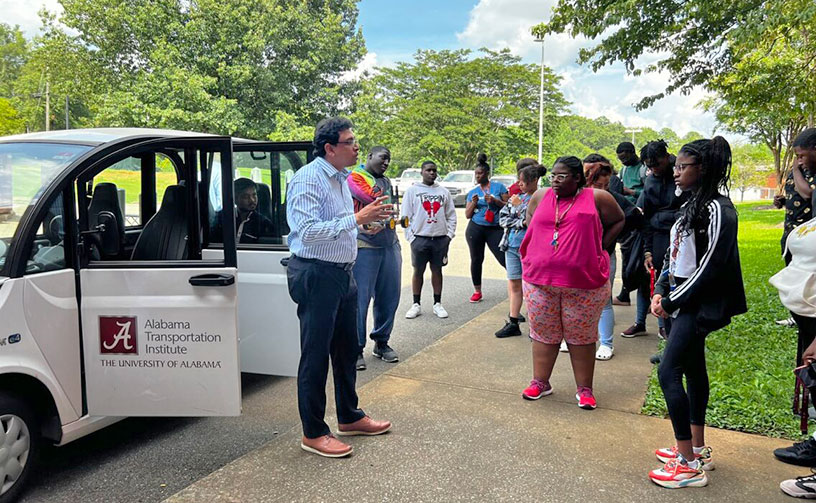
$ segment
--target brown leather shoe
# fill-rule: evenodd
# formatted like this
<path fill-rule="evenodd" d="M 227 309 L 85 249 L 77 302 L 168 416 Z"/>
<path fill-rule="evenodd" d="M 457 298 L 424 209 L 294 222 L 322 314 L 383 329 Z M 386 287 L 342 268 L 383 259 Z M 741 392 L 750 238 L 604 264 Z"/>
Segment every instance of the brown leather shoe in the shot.
<path fill-rule="evenodd" d="M 325 435 L 317 438 L 310 439 L 304 436 L 301 441 L 301 448 L 306 451 L 325 457 L 336 458 L 348 456 L 352 453 L 353 448 L 337 439 L 332 435 Z"/>
<path fill-rule="evenodd" d="M 613 297 L 612 300 L 612 304 L 618 306 L 630 306 L 632 302 L 626 302 L 621 300 L 617 297 Z"/>
<path fill-rule="evenodd" d="M 373 436 L 382 434 L 388 431 L 391 427 L 391 423 L 388 421 L 376 421 L 367 416 L 350 424 L 338 424 L 338 435 L 342 436 L 363 435 Z"/>

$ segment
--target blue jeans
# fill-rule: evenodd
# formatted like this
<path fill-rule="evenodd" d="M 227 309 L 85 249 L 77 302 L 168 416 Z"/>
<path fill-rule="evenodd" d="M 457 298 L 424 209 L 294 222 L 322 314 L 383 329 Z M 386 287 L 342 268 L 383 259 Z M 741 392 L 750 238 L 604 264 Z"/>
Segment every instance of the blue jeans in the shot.
<path fill-rule="evenodd" d="M 379 343 L 387 343 L 393 328 L 396 310 L 399 303 L 401 287 L 401 270 L 402 260 L 399 244 L 384 248 L 359 248 L 353 271 L 358 290 L 357 332 L 360 353 L 366 345 L 367 317 L 369 306 L 373 297 L 374 327 L 370 334 L 371 339 Z"/>
<path fill-rule="evenodd" d="M 615 319 L 611 294 L 607 303 L 604 307 L 600 318 L 598 328 L 601 344 L 609 347 L 613 347 L 613 334 Z M 614 284 L 614 279 L 616 272 L 616 254 L 612 253 L 610 257 L 610 285 Z"/>
<path fill-rule="evenodd" d="M 646 286 L 638 289 L 637 296 L 636 321 L 637 324 L 641 324 L 645 326 L 646 318 L 649 313 L 650 309 L 651 300 L 649 296 L 650 292 L 650 288 L 648 284 Z M 662 318 L 658 318 L 658 327 L 664 328 L 665 324 L 665 320 Z"/>

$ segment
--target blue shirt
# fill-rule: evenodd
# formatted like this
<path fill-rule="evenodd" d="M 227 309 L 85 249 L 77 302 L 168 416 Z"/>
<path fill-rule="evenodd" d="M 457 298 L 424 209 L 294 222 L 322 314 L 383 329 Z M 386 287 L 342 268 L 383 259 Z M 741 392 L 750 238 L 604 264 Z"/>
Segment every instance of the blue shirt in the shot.
<path fill-rule="evenodd" d="M 467 201 L 471 201 L 473 195 L 478 195 L 479 199 L 476 206 L 476 209 L 471 219 L 476 224 L 486 226 L 498 226 L 499 220 L 499 215 L 500 207 L 494 204 L 490 204 L 490 208 L 494 213 L 494 219 L 492 223 L 485 221 L 485 214 L 488 206 L 485 200 L 485 191 L 478 185 L 470 190 L 467 195 Z M 498 182 L 489 182 L 488 192 L 498 199 L 504 194 L 508 192 L 507 188 L 502 184 Z"/>
<path fill-rule="evenodd" d="M 290 228 L 288 243 L 291 252 L 298 257 L 316 259 L 339 263 L 354 262 L 357 254 L 357 227 L 351 193 L 346 181 L 349 174 L 348 170 L 339 171 L 321 157 L 319 157 L 296 172 L 289 185 L 287 195 L 287 221 Z"/>

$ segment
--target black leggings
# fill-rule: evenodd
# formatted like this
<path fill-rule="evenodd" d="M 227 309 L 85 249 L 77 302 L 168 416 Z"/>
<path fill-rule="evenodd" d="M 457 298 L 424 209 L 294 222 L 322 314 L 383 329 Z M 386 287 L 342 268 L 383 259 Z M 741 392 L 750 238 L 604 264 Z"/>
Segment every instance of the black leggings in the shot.
<path fill-rule="evenodd" d="M 482 270 L 485 252 L 485 245 L 487 245 L 502 267 L 506 267 L 504 253 L 500 251 L 499 246 L 503 233 L 502 228 L 497 226 L 483 226 L 470 221 L 467 227 L 465 236 L 469 248 L 471 261 L 471 274 L 473 285 L 478 286 L 482 285 Z"/>
<path fill-rule="evenodd" d="M 797 367 L 802 365 L 802 355 L 804 351 L 813 341 L 816 336 L 816 318 L 803 316 L 790 312 L 796 323 L 798 330 L 798 343 L 796 359 L 796 365 Z"/>
<path fill-rule="evenodd" d="M 667 320 L 667 330 L 670 334 L 665 347 L 658 370 L 659 381 L 666 401 L 676 440 L 688 440 L 692 438 L 690 425 L 704 425 L 706 410 L 709 398 L 709 382 L 706 368 L 705 353 L 705 338 L 707 333 L 698 329 L 696 319 L 697 311 L 693 309 L 687 312 L 681 311 L 676 318 Z M 683 386 L 684 375 L 686 379 L 686 390 Z"/>

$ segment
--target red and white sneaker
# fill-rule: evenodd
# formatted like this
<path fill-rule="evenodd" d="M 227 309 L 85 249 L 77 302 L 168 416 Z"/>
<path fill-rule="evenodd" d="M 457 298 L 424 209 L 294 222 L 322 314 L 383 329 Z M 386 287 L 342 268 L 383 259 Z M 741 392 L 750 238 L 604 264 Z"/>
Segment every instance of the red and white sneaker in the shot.
<path fill-rule="evenodd" d="M 549 383 L 550 382 L 545 382 L 538 379 L 533 379 L 528 387 L 522 391 L 522 398 L 529 400 L 536 400 L 553 393 L 553 389 Z"/>
<path fill-rule="evenodd" d="M 596 408 L 597 404 L 591 389 L 592 388 L 580 386 L 577 389 L 576 398 L 578 402 L 578 406 L 583 409 L 588 410 L 592 410 Z"/>
<path fill-rule="evenodd" d="M 470 297 L 469 301 L 472 303 L 477 303 L 482 301 L 483 297 L 481 292 L 474 292 L 474 294 Z"/>
<path fill-rule="evenodd" d="M 705 471 L 699 468 L 690 468 L 682 455 L 678 453 L 677 457 L 671 460 L 661 468 L 653 470 L 649 472 L 649 479 L 656 484 L 671 489 L 689 487 L 705 487 L 708 483 L 708 479 Z"/>
<path fill-rule="evenodd" d="M 700 469 L 707 471 L 713 470 L 714 466 L 712 454 L 712 448 L 706 445 L 699 454 L 695 454 L 695 458 L 700 464 Z M 679 452 L 676 446 L 669 448 L 663 448 L 655 450 L 655 455 L 660 462 L 667 463 L 676 458 Z"/>

